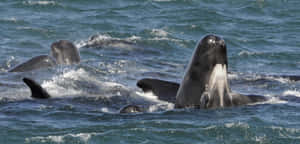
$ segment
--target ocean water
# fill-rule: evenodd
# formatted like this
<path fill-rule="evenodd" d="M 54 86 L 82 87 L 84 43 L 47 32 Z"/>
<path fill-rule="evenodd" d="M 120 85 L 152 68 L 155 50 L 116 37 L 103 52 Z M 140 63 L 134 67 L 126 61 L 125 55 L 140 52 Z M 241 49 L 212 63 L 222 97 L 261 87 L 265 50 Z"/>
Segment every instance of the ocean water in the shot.
<path fill-rule="evenodd" d="M 0 143 L 10 144 L 25 143 L 43 143 L 56 144 L 69 143 L 88 144 L 105 143 L 140 144 L 187 143 L 211 144 L 215 143 L 236 144 L 246 143 L 251 144 L 300 144 L 300 82 L 294 81 L 281 77 L 275 77 L 282 75 L 300 75 L 300 0 L 294 0 L 127 0 L 116 0 L 112 1 L 98 0 L 0 0 Z M 265 103 L 220 109 L 203 110 L 191 109 L 174 109 L 174 104 L 158 100 L 152 94 L 145 94 L 136 87 L 136 82 L 140 79 L 148 77 L 180 82 L 187 64 L 198 41 L 207 34 L 215 34 L 222 37 L 226 41 L 228 54 L 230 86 L 233 91 L 245 94 L 255 94 L 267 96 L 271 99 Z M 56 67 L 18 73 L 11 73 L 7 72 L 10 68 L 35 56 L 43 54 L 49 54 L 51 43 L 63 39 L 70 40 L 78 47 L 81 57 L 81 63 L 77 65 Z M 47 100 L 35 100 L 30 97 L 30 91 L 22 82 L 22 77 L 29 77 L 38 81 L 54 98 Z M 144 105 L 147 112 L 134 114 L 119 114 L 119 109 L 128 104 Z M 95 41 L 104 42 L 101 46 L 94 46 Z M 93 36 L 94 41 L 90 40 Z"/>

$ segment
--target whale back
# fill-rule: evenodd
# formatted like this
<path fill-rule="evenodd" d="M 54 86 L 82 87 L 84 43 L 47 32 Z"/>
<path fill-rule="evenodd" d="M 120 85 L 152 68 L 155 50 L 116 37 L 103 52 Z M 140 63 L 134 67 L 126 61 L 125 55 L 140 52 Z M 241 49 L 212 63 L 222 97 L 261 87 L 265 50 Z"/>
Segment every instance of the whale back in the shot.
<path fill-rule="evenodd" d="M 56 61 L 51 57 L 47 55 L 42 55 L 34 57 L 29 60 L 14 67 L 7 71 L 10 72 L 22 72 L 29 71 L 41 68 L 53 67 L 52 66 L 56 65 Z"/>

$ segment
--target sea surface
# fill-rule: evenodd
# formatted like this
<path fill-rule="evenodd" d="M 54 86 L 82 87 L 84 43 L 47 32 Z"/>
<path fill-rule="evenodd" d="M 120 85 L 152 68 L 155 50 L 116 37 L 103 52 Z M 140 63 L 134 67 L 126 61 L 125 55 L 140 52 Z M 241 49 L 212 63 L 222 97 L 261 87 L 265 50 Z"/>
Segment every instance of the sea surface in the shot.
<path fill-rule="evenodd" d="M 292 81 L 280 75 L 300 75 L 300 0 L 294 0 L 0 0 L 0 143 L 7 144 L 29 143 L 34 144 L 88 144 L 111 143 L 131 144 L 135 143 L 144 144 L 181 144 L 185 143 L 212 144 L 300 144 L 300 81 Z M 232 91 L 247 94 L 263 95 L 269 98 L 267 102 L 244 106 L 215 109 L 174 109 L 174 104 L 159 100 L 152 94 L 145 94 L 135 85 L 138 80 L 144 78 L 153 78 L 171 81 L 180 83 L 182 77 L 195 47 L 199 40 L 208 34 L 214 34 L 223 38 L 227 46 L 229 66 L 229 78 Z M 8 73 L 9 69 L 35 56 L 50 53 L 50 47 L 52 43 L 61 39 L 69 40 L 75 44 L 80 51 L 81 59 L 80 64 L 69 66 L 65 65 L 25 72 Z M 52 98 L 47 100 L 32 100 L 30 91 L 22 81 L 23 76 L 37 80 L 51 94 Z M 146 112 L 133 114 L 119 114 L 119 109 L 129 104 L 134 104 L 146 107 Z"/>

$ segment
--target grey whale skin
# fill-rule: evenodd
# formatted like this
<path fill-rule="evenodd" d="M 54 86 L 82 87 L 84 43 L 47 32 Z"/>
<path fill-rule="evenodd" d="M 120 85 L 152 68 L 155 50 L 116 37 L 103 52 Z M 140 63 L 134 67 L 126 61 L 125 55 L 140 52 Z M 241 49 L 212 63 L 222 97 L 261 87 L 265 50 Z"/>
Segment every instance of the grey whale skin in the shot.
<path fill-rule="evenodd" d="M 29 71 L 41 68 L 45 68 L 54 66 L 58 64 L 65 64 L 67 65 L 72 64 L 76 64 L 80 62 L 80 57 L 78 49 L 74 46 L 74 44 L 66 40 L 59 40 L 61 41 L 54 42 L 51 46 L 51 51 L 50 55 L 42 55 L 34 57 L 25 62 L 18 65 L 10 69 L 8 72 L 22 72 Z"/>
<path fill-rule="evenodd" d="M 235 106 L 242 105 L 259 102 L 267 100 L 267 98 L 262 96 L 252 95 L 244 95 L 232 92 L 229 86 L 227 78 L 227 70 L 228 66 L 227 55 L 227 51 L 225 41 L 221 38 L 217 36 L 213 35 L 207 35 L 200 41 L 195 49 L 192 57 L 186 70 L 181 83 L 179 84 L 172 82 L 165 81 L 156 79 L 150 79 L 146 78 L 138 81 L 137 86 L 141 88 L 145 92 L 153 92 L 159 99 L 164 100 L 175 103 L 175 108 L 187 108 L 191 107 L 198 108 L 219 108 Z"/>

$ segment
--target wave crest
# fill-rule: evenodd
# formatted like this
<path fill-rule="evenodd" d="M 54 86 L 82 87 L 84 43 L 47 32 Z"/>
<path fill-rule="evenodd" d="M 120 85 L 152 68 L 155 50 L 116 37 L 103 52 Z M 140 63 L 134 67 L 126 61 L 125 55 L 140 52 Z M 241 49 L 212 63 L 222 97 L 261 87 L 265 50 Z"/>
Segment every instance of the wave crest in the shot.
<path fill-rule="evenodd" d="M 58 4 L 54 1 L 37 1 L 27 0 L 29 1 L 24 1 L 23 4 L 28 5 L 54 5 Z"/>

